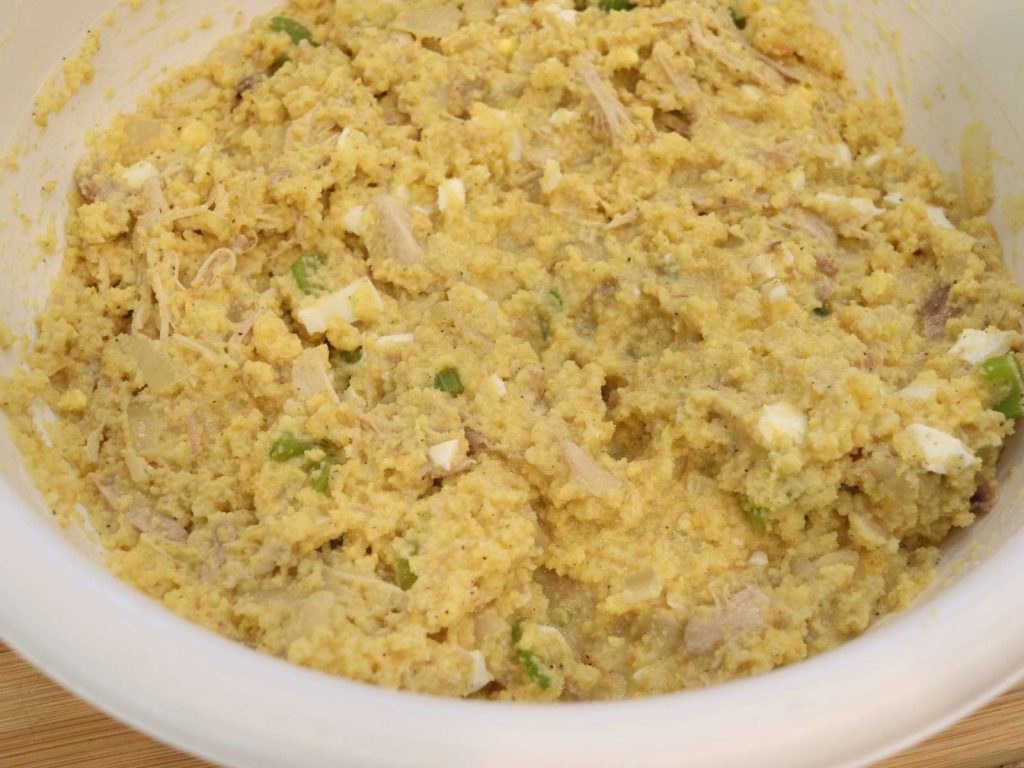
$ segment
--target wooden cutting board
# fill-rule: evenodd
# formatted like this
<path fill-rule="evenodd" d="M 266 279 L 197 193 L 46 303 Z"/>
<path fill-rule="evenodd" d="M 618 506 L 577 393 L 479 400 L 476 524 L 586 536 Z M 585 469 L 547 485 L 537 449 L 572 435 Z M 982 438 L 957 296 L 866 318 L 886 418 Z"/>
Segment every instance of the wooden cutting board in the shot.
<path fill-rule="evenodd" d="M 0 765 L 4 768 L 211 768 L 209 764 L 184 755 L 160 744 L 107 717 L 66 692 L 30 667 L 5 646 L 0 643 Z M 1024 758 L 1024 690 L 1022 686 L 945 733 L 903 756 L 886 762 L 877 768 L 995 768 Z"/>

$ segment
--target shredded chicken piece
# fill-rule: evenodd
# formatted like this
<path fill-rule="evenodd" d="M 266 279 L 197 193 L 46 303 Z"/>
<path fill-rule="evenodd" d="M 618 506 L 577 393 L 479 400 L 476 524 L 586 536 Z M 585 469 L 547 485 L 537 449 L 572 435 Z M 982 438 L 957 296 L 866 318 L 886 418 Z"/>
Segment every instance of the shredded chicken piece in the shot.
<path fill-rule="evenodd" d="M 597 106 L 601 123 L 610 136 L 612 145 L 617 147 L 635 141 L 637 137 L 637 130 L 625 108 L 612 87 L 601 77 L 593 63 L 584 57 L 576 61 L 576 71 L 583 84 L 591 94 Z"/>
<path fill-rule="evenodd" d="M 127 521 L 140 531 L 144 533 L 151 532 L 171 541 L 184 543 L 188 538 L 188 533 L 180 523 L 143 506 L 137 504 L 130 507 L 124 514 Z M 110 479 L 95 474 L 88 476 L 98 491 L 113 511 L 117 512 L 120 497 Z"/>
<path fill-rule="evenodd" d="M 226 366 L 235 367 L 234 361 L 222 354 L 218 354 L 203 344 L 189 337 L 178 333 L 171 335 L 171 340 L 203 357 L 214 365 L 219 366 Z"/>
<path fill-rule="evenodd" d="M 838 267 L 832 259 L 824 255 L 816 254 L 814 257 L 818 271 L 829 277 L 835 277 L 838 273 Z"/>
<path fill-rule="evenodd" d="M 704 53 L 712 57 L 729 69 L 744 77 L 765 87 L 776 86 L 780 84 L 779 76 L 774 69 L 767 69 L 753 54 L 749 46 L 741 42 L 741 48 L 745 55 L 741 55 L 730 48 L 726 41 L 705 29 L 694 19 L 689 28 L 692 43 Z"/>
<path fill-rule="evenodd" d="M 922 299 L 918 308 L 925 334 L 929 338 L 938 338 L 945 333 L 947 323 L 956 313 L 955 309 L 949 303 L 949 294 L 952 287 L 946 283 L 937 286 Z"/>
<path fill-rule="evenodd" d="M 185 528 L 177 521 L 141 506 L 134 506 L 125 511 L 125 519 L 143 533 L 153 533 L 164 539 L 175 542 L 184 543 L 188 540 L 188 534 Z"/>
<path fill-rule="evenodd" d="M 144 275 L 139 277 L 139 296 L 132 313 L 132 319 L 130 327 L 130 334 L 137 335 L 143 331 L 149 318 L 152 309 L 153 297 L 152 291 Z"/>
<path fill-rule="evenodd" d="M 420 263 L 424 260 L 424 249 L 413 234 L 409 213 L 403 204 L 390 195 L 379 195 L 374 200 L 374 207 L 376 211 L 378 226 L 392 255 L 402 263 L 408 265 Z"/>
<path fill-rule="evenodd" d="M 589 493 L 595 496 L 602 497 L 609 495 L 620 487 L 620 480 L 579 447 L 575 442 L 567 438 L 560 441 L 563 456 L 571 471 L 574 480 Z"/>
<path fill-rule="evenodd" d="M 212 283 L 219 273 L 227 275 L 233 274 L 237 265 L 237 257 L 233 249 L 227 248 L 218 248 L 210 254 L 200 267 L 192 281 L 192 285 L 208 285 Z"/>
<path fill-rule="evenodd" d="M 762 612 L 769 604 L 770 600 L 762 590 L 755 586 L 747 586 L 730 597 L 722 608 L 714 615 L 709 617 L 691 619 L 687 624 L 684 636 L 684 644 L 687 652 L 696 655 L 706 655 L 727 639 L 729 635 L 752 631 L 761 627 L 764 622 Z"/>
<path fill-rule="evenodd" d="M 654 53 L 653 57 L 675 89 L 683 99 L 687 108 L 692 109 L 700 102 L 702 95 L 701 89 L 694 79 L 679 72 L 672 64 L 664 52 L 659 50 Z"/>
<path fill-rule="evenodd" d="M 605 228 L 608 230 L 616 229 L 634 223 L 639 216 L 639 212 L 635 209 L 617 215 L 607 223 Z"/>
<path fill-rule="evenodd" d="M 292 382 L 296 392 L 300 397 L 307 400 L 318 394 L 324 394 L 337 403 L 341 402 L 334 387 L 328 369 L 328 360 L 327 347 L 323 345 L 319 347 L 305 349 L 293 363 L 292 368 Z"/>

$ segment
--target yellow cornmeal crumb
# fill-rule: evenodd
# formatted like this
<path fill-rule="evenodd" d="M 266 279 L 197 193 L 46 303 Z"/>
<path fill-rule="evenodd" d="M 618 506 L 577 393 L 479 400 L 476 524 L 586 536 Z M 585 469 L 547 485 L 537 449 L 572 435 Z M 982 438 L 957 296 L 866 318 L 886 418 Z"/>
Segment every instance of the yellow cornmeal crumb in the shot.
<path fill-rule="evenodd" d="M 64 107 L 72 96 L 85 85 L 92 82 L 95 72 L 93 60 L 100 50 L 101 39 L 99 30 L 90 30 L 86 34 L 79 50 L 76 54 L 64 60 L 62 67 L 62 75 L 51 77 L 45 84 L 36 98 L 33 108 L 33 118 L 37 125 L 44 127 L 48 124 L 50 116 Z"/>
<path fill-rule="evenodd" d="M 1014 426 L 995 410 L 976 363 L 1020 347 L 1021 293 L 1002 266 L 979 186 L 968 211 L 950 179 L 902 144 L 902 115 L 894 104 L 856 97 L 835 43 L 795 0 L 743 2 L 746 27 L 738 31 L 719 0 L 647 2 L 630 12 L 574 11 L 568 3 L 302 0 L 279 12 L 305 25 L 318 47 L 271 29 L 269 17 L 219 44 L 206 60 L 174 75 L 93 139 L 76 175 L 81 201 L 70 220 L 68 253 L 23 370 L 0 386 L 0 399 L 33 472 L 66 523 L 87 505 L 117 574 L 182 615 L 257 649 L 328 672 L 395 688 L 511 700 L 606 699 L 661 693 L 759 673 L 833 648 L 909 602 L 930 581 L 940 542 L 990 503 L 1000 447 Z M 59 414 L 47 449 L 27 416 L 37 398 Z"/>

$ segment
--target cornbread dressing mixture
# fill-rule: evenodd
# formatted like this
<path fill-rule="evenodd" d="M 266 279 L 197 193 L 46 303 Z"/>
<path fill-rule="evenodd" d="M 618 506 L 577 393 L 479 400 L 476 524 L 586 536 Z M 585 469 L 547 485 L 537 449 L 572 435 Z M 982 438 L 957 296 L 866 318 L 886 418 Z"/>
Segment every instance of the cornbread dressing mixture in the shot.
<path fill-rule="evenodd" d="M 983 182 L 962 200 L 953 181 L 903 143 L 900 109 L 854 91 L 837 45 L 799 0 L 713 0 L 566 2 L 298 0 L 174 75 L 97 136 L 80 166 L 66 258 L 25 365 L 0 390 L 13 431 L 59 520 L 94 528 L 114 572 L 183 616 L 269 654 L 349 678 L 434 694 L 520 700 L 614 699 L 671 691 L 762 672 L 833 648 L 909 602 L 929 583 L 942 539 L 992 505 L 996 459 L 1020 412 L 1021 292 L 1002 265 Z"/>

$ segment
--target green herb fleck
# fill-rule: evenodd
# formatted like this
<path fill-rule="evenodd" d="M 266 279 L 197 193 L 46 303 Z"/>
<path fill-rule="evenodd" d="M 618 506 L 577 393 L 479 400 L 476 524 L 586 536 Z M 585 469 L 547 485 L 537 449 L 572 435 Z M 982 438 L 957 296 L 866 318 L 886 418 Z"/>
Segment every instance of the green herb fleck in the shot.
<path fill-rule="evenodd" d="M 453 396 L 461 395 L 465 390 L 458 369 L 451 366 L 440 371 L 434 378 L 434 387 Z"/>
<path fill-rule="evenodd" d="M 309 295 L 315 292 L 318 287 L 315 283 L 315 273 L 325 264 L 322 255 L 311 253 L 299 257 L 291 266 L 291 273 L 298 289 L 304 294 Z"/>
<path fill-rule="evenodd" d="M 517 645 L 521 641 L 523 634 L 523 619 L 519 618 L 514 621 L 512 626 L 510 635 L 512 644 Z"/>
<path fill-rule="evenodd" d="M 543 690 L 549 689 L 551 685 L 551 680 L 542 667 L 542 664 L 536 656 L 530 651 L 523 649 L 517 649 L 517 657 L 519 662 L 528 678 Z"/>
<path fill-rule="evenodd" d="M 1024 394 L 1024 378 L 1019 361 L 1013 352 L 989 359 L 980 365 L 981 374 L 989 388 L 993 398 L 993 409 L 1001 413 L 1008 419 L 1015 420 L 1024 417 L 1024 404 L 1021 399 Z"/>
<path fill-rule="evenodd" d="M 343 460 L 338 455 L 330 454 L 321 461 L 311 463 L 305 468 L 308 473 L 310 485 L 313 489 L 325 495 L 330 493 L 331 467 L 337 465 L 342 464 Z"/>
<path fill-rule="evenodd" d="M 767 524 L 766 517 L 769 511 L 765 508 L 757 505 L 748 498 L 744 498 L 742 506 L 744 515 L 752 528 L 756 531 L 762 533 L 767 530 Z"/>
<path fill-rule="evenodd" d="M 309 42 L 311 46 L 317 47 L 318 43 L 313 40 L 311 31 L 307 27 L 291 18 L 278 16 L 271 19 L 270 27 L 273 31 L 285 33 L 291 37 L 293 43 L 298 44 L 304 40 Z"/>
<path fill-rule="evenodd" d="M 556 310 L 561 311 L 564 307 L 564 299 L 558 291 L 554 289 L 550 289 L 548 292 L 548 297 L 552 306 Z"/>
<path fill-rule="evenodd" d="M 627 11 L 632 10 L 637 6 L 628 0 L 598 0 L 597 5 L 600 9 L 607 12 L 614 11 Z"/>
<path fill-rule="evenodd" d="M 363 350 L 361 346 L 353 350 L 348 350 L 340 351 L 340 356 L 343 361 L 349 364 L 355 364 L 361 361 L 363 354 Z"/>
<path fill-rule="evenodd" d="M 395 563 L 394 569 L 395 575 L 395 584 L 404 591 L 410 590 L 419 578 L 412 570 L 408 558 L 399 558 Z"/>
<path fill-rule="evenodd" d="M 831 314 L 831 310 L 826 306 L 822 305 L 822 306 L 817 307 L 812 310 L 815 315 L 821 318 L 828 318 Z"/>
<path fill-rule="evenodd" d="M 284 432 L 270 445 L 269 456 L 274 462 L 281 463 L 303 455 L 308 451 L 318 447 L 317 442 L 299 438 L 290 432 Z"/>
<path fill-rule="evenodd" d="M 290 61 L 290 57 L 286 54 L 279 54 L 271 64 L 268 71 L 271 76 L 277 73 L 284 65 Z"/>
<path fill-rule="evenodd" d="M 747 25 L 747 20 L 733 7 L 729 7 L 728 12 L 735 26 L 741 30 L 745 29 Z"/>

